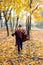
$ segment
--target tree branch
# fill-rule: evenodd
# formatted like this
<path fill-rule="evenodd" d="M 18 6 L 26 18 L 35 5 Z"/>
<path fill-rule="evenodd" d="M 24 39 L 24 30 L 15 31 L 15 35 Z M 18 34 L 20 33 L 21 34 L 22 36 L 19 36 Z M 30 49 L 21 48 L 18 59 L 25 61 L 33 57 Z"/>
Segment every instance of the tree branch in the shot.
<path fill-rule="evenodd" d="M 7 16 L 7 13 L 9 9 L 10 8 L 7 8 L 5 16 L 6 14 Z"/>
<path fill-rule="evenodd" d="M 9 14 L 8 21 L 11 15 L 12 8 L 11 7 Z"/>
<path fill-rule="evenodd" d="M 38 5 L 32 10 L 31 14 L 37 9 L 39 5 Z"/>

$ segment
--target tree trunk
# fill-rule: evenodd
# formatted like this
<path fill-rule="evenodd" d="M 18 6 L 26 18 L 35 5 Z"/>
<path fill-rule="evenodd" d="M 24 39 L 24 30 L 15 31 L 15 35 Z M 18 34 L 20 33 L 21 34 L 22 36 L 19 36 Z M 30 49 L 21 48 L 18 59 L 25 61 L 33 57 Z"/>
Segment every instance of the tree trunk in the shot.
<path fill-rule="evenodd" d="M 28 16 L 26 22 L 26 27 L 28 38 L 30 41 L 30 18 Z"/>
<path fill-rule="evenodd" d="M 14 17 L 13 20 L 13 30 L 14 28 L 14 23 L 15 25 L 14 21 Z"/>
<path fill-rule="evenodd" d="M 16 30 L 18 26 L 18 22 L 19 16 L 17 16 L 17 20 L 16 24 L 15 29 Z"/>
<path fill-rule="evenodd" d="M 10 15 L 7 20 L 6 16 L 9 9 L 5 10 L 7 11 L 3 11 L 3 12 L 5 19 L 5 23 L 7 32 L 7 36 L 9 36 L 9 30 L 7 22 L 8 22 Z"/>
<path fill-rule="evenodd" d="M 0 12 L 0 21 L 1 19 L 1 10 Z"/>
<path fill-rule="evenodd" d="M 1 12 L 0 10 L 0 21 L 1 29 L 3 26 L 2 21 Z"/>
<path fill-rule="evenodd" d="M 9 36 L 9 31 L 7 22 L 9 21 L 5 19 L 5 23 L 7 32 L 7 36 Z"/>
<path fill-rule="evenodd" d="M 30 14 L 30 31 L 31 29 L 31 12 Z"/>
<path fill-rule="evenodd" d="M 30 40 L 30 36 L 31 26 L 31 14 L 30 12 L 30 16 L 29 20 L 30 18 L 29 22 L 30 20 L 29 25 L 29 38 Z"/>
<path fill-rule="evenodd" d="M 12 21 L 10 19 L 10 24 L 11 32 L 13 32 Z"/>

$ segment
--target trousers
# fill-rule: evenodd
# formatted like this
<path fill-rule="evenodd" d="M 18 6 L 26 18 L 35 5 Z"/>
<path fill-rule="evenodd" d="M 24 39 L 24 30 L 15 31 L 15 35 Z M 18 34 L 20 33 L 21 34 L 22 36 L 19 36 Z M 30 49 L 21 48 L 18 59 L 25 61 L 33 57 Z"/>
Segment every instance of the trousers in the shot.
<path fill-rule="evenodd" d="M 20 48 L 22 51 L 22 41 L 20 40 L 18 40 L 18 53 L 20 53 Z"/>

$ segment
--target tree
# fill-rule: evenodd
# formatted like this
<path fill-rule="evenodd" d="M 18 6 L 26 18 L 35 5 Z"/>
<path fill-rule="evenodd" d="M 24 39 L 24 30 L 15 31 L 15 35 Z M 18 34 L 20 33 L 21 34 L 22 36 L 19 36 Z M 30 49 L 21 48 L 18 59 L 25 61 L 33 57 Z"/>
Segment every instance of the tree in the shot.
<path fill-rule="evenodd" d="M 7 13 L 9 9 L 5 10 L 7 11 L 3 11 L 5 20 L 5 23 L 7 32 L 7 36 L 9 36 L 9 33 L 8 24 L 7 24 L 10 17 L 10 13 L 9 12 L 9 16 L 7 18 Z M 9 10 L 11 11 L 13 9 Z"/>
<path fill-rule="evenodd" d="M 10 25 L 11 31 L 13 34 L 13 28 L 11 18 L 12 20 L 11 15 L 11 9 L 9 14 L 10 16 Z"/>
<path fill-rule="evenodd" d="M 0 9 L 0 21 L 1 29 L 3 27 L 2 20 L 2 18 L 1 13 L 2 13 Z"/>
<path fill-rule="evenodd" d="M 37 9 L 41 8 L 38 6 L 40 6 L 42 2 L 39 0 L 4 0 L 3 4 L 4 6 L 4 10 L 5 8 L 5 6 L 9 8 L 10 9 L 11 8 L 15 10 L 16 11 L 17 19 L 16 27 L 17 29 L 18 21 L 18 17 L 22 11 L 23 9 L 25 13 L 26 10 L 27 14 L 30 13 L 30 15 L 28 16 L 26 16 L 28 21 L 27 22 L 28 24 L 27 25 L 28 27 L 26 28 L 30 28 L 26 30 L 30 30 L 28 32 L 28 34 L 31 29 L 31 26 L 32 14 L 36 20 L 41 21 L 42 17 L 39 15 L 39 11 L 41 11 Z M 3 8 L 2 7 L 2 9 L 3 9 Z M 29 17 L 29 18 L 28 19 L 28 17 Z M 7 18 L 7 20 L 8 20 L 8 19 Z"/>
<path fill-rule="evenodd" d="M 0 11 L 0 21 L 1 19 L 1 9 Z"/>
<path fill-rule="evenodd" d="M 39 4 L 36 4 L 36 2 L 34 3 L 34 1 L 32 0 L 27 1 L 28 5 L 26 4 L 26 7 L 25 10 L 27 10 L 31 14 L 27 17 L 28 21 L 26 20 L 27 24 L 26 24 L 27 33 L 29 38 L 30 38 L 30 30 L 31 30 L 31 19 L 32 19 L 32 15 L 34 15 L 34 16 L 38 21 L 41 21 L 42 18 L 41 17 L 38 13 L 36 14 L 34 12 L 36 12 L 36 10 L 37 10 L 37 12 L 39 12 L 37 9 L 38 9 L 38 7 L 41 6 Z M 25 4 L 25 0 L 24 0 L 24 4 Z M 32 4 L 34 7 L 32 7 Z M 35 0 L 35 1 L 37 1 Z M 37 2 L 38 3 L 38 2 Z M 35 4 L 35 5 L 34 4 Z M 34 14 L 33 14 L 34 13 Z"/>
<path fill-rule="evenodd" d="M 17 16 L 16 26 L 15 27 L 15 31 L 18 27 L 18 24 L 19 16 Z"/>
<path fill-rule="evenodd" d="M 7 36 L 9 36 L 9 32 L 8 25 L 7 23 L 9 18 L 7 20 L 5 11 L 3 11 L 5 19 L 5 23 L 7 32 Z"/>

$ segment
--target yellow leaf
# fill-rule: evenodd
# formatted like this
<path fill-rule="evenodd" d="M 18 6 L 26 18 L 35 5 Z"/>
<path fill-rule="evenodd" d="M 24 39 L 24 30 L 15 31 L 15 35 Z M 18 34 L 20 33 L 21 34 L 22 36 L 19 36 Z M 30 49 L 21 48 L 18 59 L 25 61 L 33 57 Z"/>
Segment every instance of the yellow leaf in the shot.
<path fill-rule="evenodd" d="M 2 6 L 2 10 L 4 10 L 5 12 L 6 8 L 5 6 L 4 6 Z"/>
<path fill-rule="evenodd" d="M 20 1 L 21 0 L 17 0 L 15 1 L 19 3 Z"/>
<path fill-rule="evenodd" d="M 31 65 L 36 65 L 36 62 L 34 60 Z"/>
<path fill-rule="evenodd" d="M 22 4 L 23 9 L 25 7 L 27 6 L 24 4 Z"/>
<path fill-rule="evenodd" d="M 38 16 L 37 20 L 39 21 L 37 22 L 41 22 L 42 18 L 41 16 Z"/>
<path fill-rule="evenodd" d="M 20 14 L 21 11 L 20 8 L 17 8 L 16 10 L 16 14 Z"/>
<path fill-rule="evenodd" d="M 31 11 L 31 9 L 27 7 L 26 8 L 25 10 L 29 12 Z"/>
<path fill-rule="evenodd" d="M 33 13 L 35 19 L 39 22 L 41 22 L 42 18 L 38 13 L 37 11 Z"/>
<path fill-rule="evenodd" d="M 28 0 L 24 0 L 24 3 L 28 3 Z"/>
<path fill-rule="evenodd" d="M 8 54 L 4 57 L 9 58 L 11 56 Z"/>
<path fill-rule="evenodd" d="M 20 16 L 21 19 L 25 18 L 23 17 L 25 16 Z"/>
<path fill-rule="evenodd" d="M 42 4 L 42 1 L 40 0 L 39 3 L 40 4 Z"/>
<path fill-rule="evenodd" d="M 32 8 L 36 8 L 35 7 L 34 3 L 31 4 Z"/>
<path fill-rule="evenodd" d="M 37 15 L 38 13 L 36 10 L 34 13 L 33 11 L 33 15 Z"/>
<path fill-rule="evenodd" d="M 42 11 L 42 8 L 40 7 L 36 10 L 40 12 Z"/>

